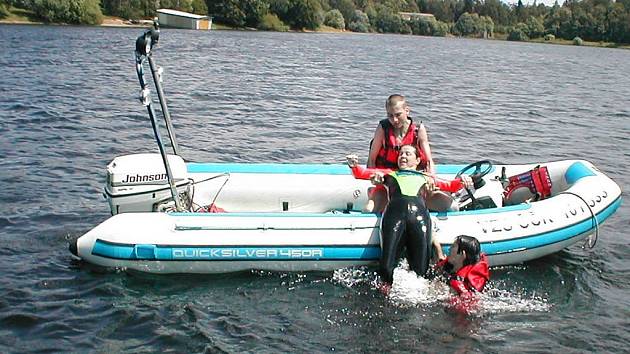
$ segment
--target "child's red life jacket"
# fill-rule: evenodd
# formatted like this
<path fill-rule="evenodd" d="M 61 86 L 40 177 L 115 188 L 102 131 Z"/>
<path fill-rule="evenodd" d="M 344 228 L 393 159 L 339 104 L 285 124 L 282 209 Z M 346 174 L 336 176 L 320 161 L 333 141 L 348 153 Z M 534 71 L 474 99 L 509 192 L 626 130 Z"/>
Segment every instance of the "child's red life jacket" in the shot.
<path fill-rule="evenodd" d="M 483 289 L 490 276 L 488 263 L 486 255 L 482 253 L 480 256 L 480 260 L 476 263 L 464 266 L 455 273 L 451 275 L 448 281 L 450 287 L 456 291 L 458 295 L 461 295 L 473 292 L 481 292 Z M 448 263 L 448 258 L 436 264 L 441 267 Z"/>

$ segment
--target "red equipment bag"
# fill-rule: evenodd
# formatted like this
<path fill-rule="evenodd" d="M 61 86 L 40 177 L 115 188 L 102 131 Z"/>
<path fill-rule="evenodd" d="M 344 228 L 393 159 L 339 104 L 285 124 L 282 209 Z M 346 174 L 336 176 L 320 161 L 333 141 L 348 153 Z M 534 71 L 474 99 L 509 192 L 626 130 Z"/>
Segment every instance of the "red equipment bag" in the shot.
<path fill-rule="evenodd" d="M 503 193 L 504 199 L 509 204 L 517 204 L 533 197 L 533 201 L 543 200 L 551 195 L 551 190 L 552 184 L 547 167 L 543 166 L 543 167 L 538 166 L 532 170 L 516 175 L 509 177 Z M 532 194 L 529 196 L 523 200 L 522 194 L 522 188 L 526 188 Z M 513 195 L 518 189 L 521 189 L 521 193 L 518 193 L 520 198 L 515 199 Z"/>

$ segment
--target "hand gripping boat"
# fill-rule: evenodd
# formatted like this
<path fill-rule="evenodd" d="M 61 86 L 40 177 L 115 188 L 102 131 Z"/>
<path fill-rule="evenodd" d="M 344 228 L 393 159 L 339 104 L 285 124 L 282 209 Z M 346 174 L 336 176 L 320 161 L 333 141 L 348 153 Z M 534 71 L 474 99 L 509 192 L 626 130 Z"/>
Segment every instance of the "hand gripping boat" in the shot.
<path fill-rule="evenodd" d="M 138 38 L 136 45 L 137 71 L 143 91 L 142 99 L 149 112 L 160 154 L 138 154 L 117 157 L 109 164 L 105 191 L 113 216 L 71 243 L 70 250 L 75 256 L 92 264 L 155 273 L 223 273 L 254 269 L 278 271 L 328 271 L 344 267 L 375 264 L 380 257 L 379 216 L 357 211 L 367 202 L 366 193 L 370 182 L 354 179 L 346 165 L 308 164 L 246 164 L 185 162 L 180 156 L 159 80 L 150 52 L 159 37 L 157 26 Z M 433 213 L 434 235 L 446 250 L 458 234 L 477 236 L 492 265 L 518 264 L 554 253 L 589 237 L 592 246 L 601 223 L 614 213 L 621 203 L 621 190 L 617 184 L 586 160 L 567 160 L 529 165 L 492 165 L 488 160 L 466 165 L 437 165 L 438 176 L 447 179 L 469 172 L 476 185 L 460 201 L 460 211 Z M 149 61 L 174 154 L 167 155 L 161 139 L 155 114 L 143 76 L 143 64 Z M 538 165 L 546 172 L 534 182 L 532 171 L 539 171 Z M 542 182 L 542 195 L 535 195 L 536 189 L 526 188 Z"/>

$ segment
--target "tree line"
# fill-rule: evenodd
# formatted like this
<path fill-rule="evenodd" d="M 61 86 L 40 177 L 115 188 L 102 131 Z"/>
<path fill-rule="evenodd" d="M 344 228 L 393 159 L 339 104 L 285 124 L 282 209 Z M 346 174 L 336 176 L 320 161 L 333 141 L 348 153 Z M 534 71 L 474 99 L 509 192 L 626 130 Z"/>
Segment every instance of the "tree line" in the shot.
<path fill-rule="evenodd" d="M 495 32 L 508 34 L 508 39 L 521 40 L 550 36 L 571 40 L 577 37 L 585 40 L 630 43 L 630 0 L 565 0 L 561 5 L 557 2 L 552 6 L 535 3 L 524 5 L 521 0 L 511 6 L 500 0 L 0 0 L 0 16 L 10 5 L 31 10 L 44 21 L 77 24 L 100 24 L 104 15 L 115 16 L 131 19 L 152 18 L 157 8 L 170 8 L 193 13 L 213 16 L 216 22 L 236 27 L 245 27 L 276 31 L 297 30 L 315 30 L 323 25 L 355 32 L 393 33 L 444 36 L 448 34 L 467 36 L 492 37 Z M 434 16 L 404 16 L 401 12 L 432 14 Z"/>

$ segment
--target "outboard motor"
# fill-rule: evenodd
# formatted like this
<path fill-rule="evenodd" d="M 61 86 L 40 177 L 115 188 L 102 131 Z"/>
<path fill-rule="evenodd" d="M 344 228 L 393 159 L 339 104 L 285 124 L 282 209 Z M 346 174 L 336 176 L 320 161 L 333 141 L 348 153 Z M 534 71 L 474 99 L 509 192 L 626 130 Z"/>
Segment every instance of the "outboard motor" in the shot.
<path fill-rule="evenodd" d="M 107 179 L 104 194 L 109 203 L 112 215 L 129 212 L 142 212 L 165 211 L 175 206 L 163 162 L 160 154 L 148 154 L 136 154 L 117 157 L 107 166 Z M 185 163 L 179 155 L 168 155 L 168 161 L 178 193 L 179 199 L 185 209 L 189 209 L 190 203 L 190 189 L 193 183 L 189 179 Z"/>

